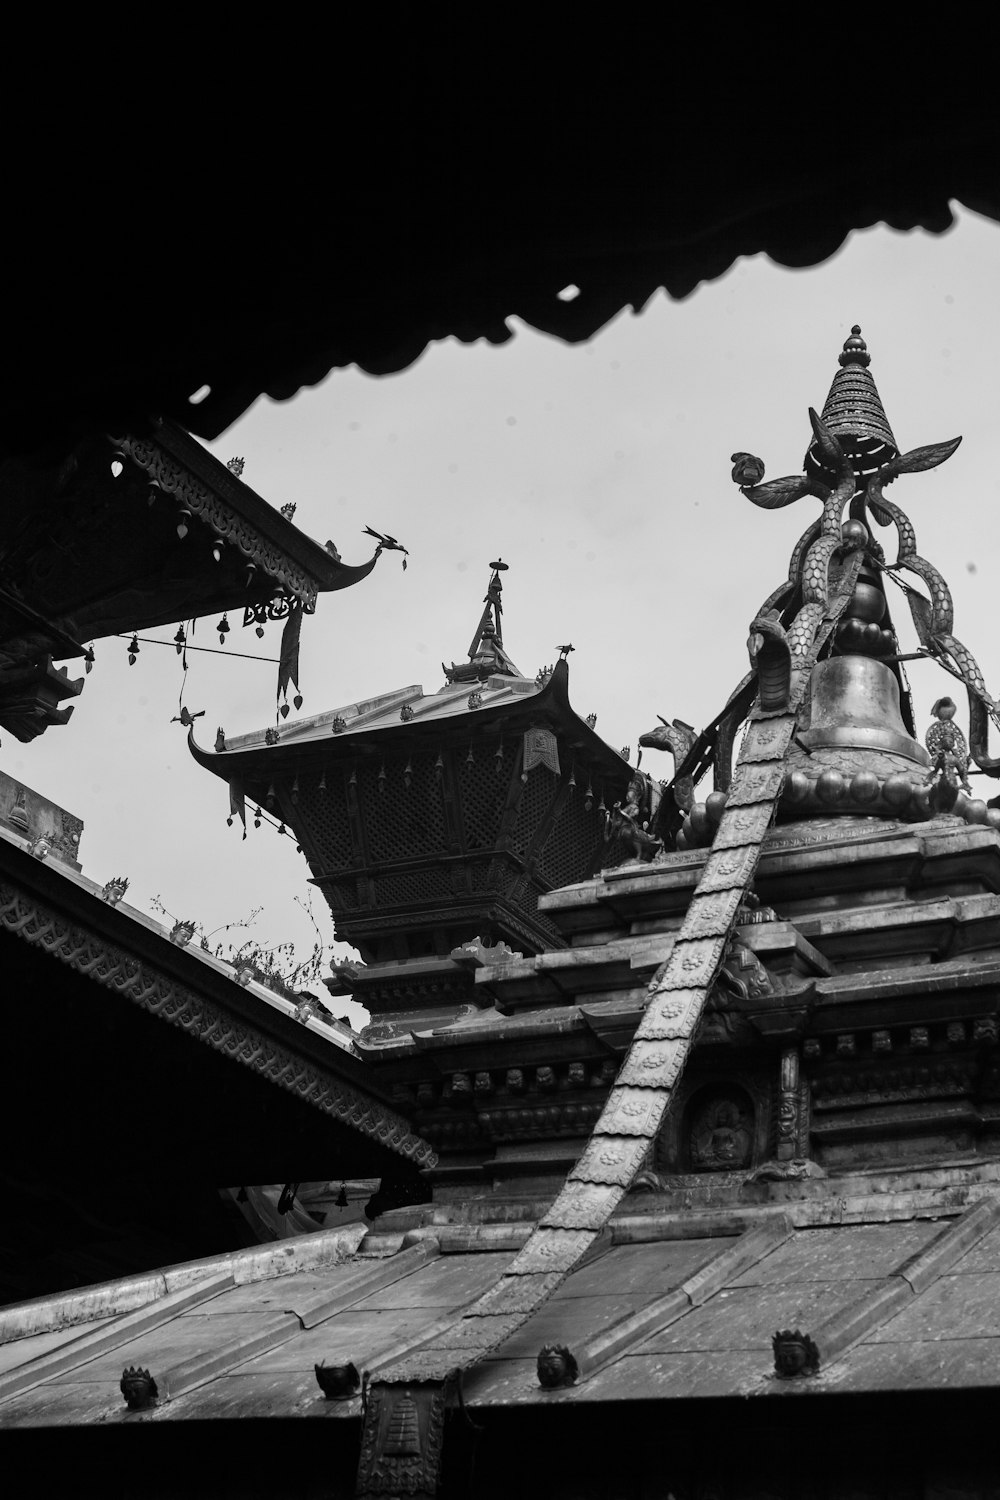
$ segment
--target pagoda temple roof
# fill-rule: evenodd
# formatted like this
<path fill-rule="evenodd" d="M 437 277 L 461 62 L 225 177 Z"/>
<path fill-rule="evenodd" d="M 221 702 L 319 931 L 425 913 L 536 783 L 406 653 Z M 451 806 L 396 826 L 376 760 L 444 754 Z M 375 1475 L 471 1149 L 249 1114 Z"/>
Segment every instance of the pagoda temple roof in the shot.
<path fill-rule="evenodd" d="M 706 1398 L 750 1401 L 763 1423 L 773 1401 L 791 1397 L 825 1405 L 843 1396 L 998 1387 L 1000 1379 L 1000 1167 L 980 1163 L 960 1188 L 944 1165 L 913 1183 L 891 1173 L 854 1173 L 826 1184 L 786 1184 L 775 1201 L 722 1214 L 656 1211 L 647 1195 L 631 1194 L 592 1256 L 563 1282 L 549 1302 L 464 1378 L 463 1399 L 478 1419 L 542 1407 L 598 1409 L 668 1401 L 673 1427 Z M 361 1398 L 326 1401 L 313 1366 L 348 1362 L 373 1376 L 416 1350 L 493 1283 L 527 1239 L 532 1223 L 515 1219 L 470 1224 L 439 1210 L 422 1229 L 385 1226 L 411 1211 L 395 1210 L 369 1231 L 361 1224 L 122 1280 L 0 1310 L 0 1428 L 126 1423 L 131 1419 L 118 1388 L 123 1367 L 148 1368 L 159 1392 L 145 1419 L 155 1426 L 232 1418 L 324 1417 L 348 1425 L 355 1455 Z M 772 1341 L 776 1329 L 801 1331 L 818 1349 L 819 1371 L 806 1381 L 778 1378 Z M 567 1347 L 579 1366 L 576 1383 L 553 1392 L 540 1387 L 535 1363 L 543 1345 Z"/>
<path fill-rule="evenodd" d="M 404 740 L 423 737 L 428 730 L 437 741 L 443 729 L 468 734 L 481 725 L 493 725 L 511 718 L 529 720 L 541 716 L 560 719 L 573 743 L 588 749 L 595 760 L 613 758 L 617 770 L 622 768 L 622 759 L 569 704 L 567 663 L 560 659 L 549 672 L 530 678 L 498 673 L 479 683 L 449 683 L 427 695 L 420 684 L 413 684 L 279 726 L 275 740 L 273 730 L 261 729 L 237 736 L 227 736 L 224 750 L 212 752 L 201 748 L 189 732 L 189 747 L 196 760 L 219 775 L 228 777 L 232 762 L 271 765 L 283 759 L 286 752 L 343 745 L 350 752 L 370 738 L 387 736 Z"/>

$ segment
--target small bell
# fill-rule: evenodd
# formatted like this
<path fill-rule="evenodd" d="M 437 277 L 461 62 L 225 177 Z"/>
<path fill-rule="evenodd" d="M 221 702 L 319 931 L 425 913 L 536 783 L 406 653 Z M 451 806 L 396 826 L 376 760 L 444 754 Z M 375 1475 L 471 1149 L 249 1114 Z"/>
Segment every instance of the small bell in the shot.
<path fill-rule="evenodd" d="M 140 650 L 137 635 L 134 634 L 128 648 L 128 659 L 130 667 L 134 665 Z"/>
<path fill-rule="evenodd" d="M 186 636 L 183 625 L 179 625 L 176 633 L 173 639 L 175 646 L 176 654 L 180 655 L 186 644 Z"/>
<path fill-rule="evenodd" d="M 216 629 L 219 635 L 220 645 L 224 645 L 226 636 L 230 631 L 231 628 L 228 621 L 227 614 L 225 612 L 217 624 Z"/>
<path fill-rule="evenodd" d="M 88 647 L 84 659 L 84 663 L 85 673 L 88 674 L 92 671 L 95 660 L 95 654 L 92 647 Z"/>
<path fill-rule="evenodd" d="M 346 1186 L 343 1182 L 341 1188 L 336 1199 L 336 1206 L 341 1209 L 348 1207 L 348 1200 L 346 1192 Z"/>
<path fill-rule="evenodd" d="M 211 551 L 213 560 L 217 563 L 221 562 L 222 554 L 222 547 L 220 543 L 217 542 L 213 544 Z"/>
<path fill-rule="evenodd" d="M 183 540 L 187 537 L 189 529 L 187 523 L 190 519 L 191 513 L 185 509 L 180 510 L 180 518 L 177 525 L 176 530 L 178 538 Z"/>
<path fill-rule="evenodd" d="M 264 629 L 262 625 L 258 624 L 255 632 L 258 638 L 263 638 L 264 634 Z"/>
<path fill-rule="evenodd" d="M 299 796 L 299 780 L 297 774 L 293 780 L 290 795 L 293 803 L 297 803 Z"/>
<path fill-rule="evenodd" d="M 321 777 L 317 787 L 317 791 L 323 793 L 327 793 L 327 785 L 325 771 L 321 774 Z"/>
<path fill-rule="evenodd" d="M 412 784 L 413 772 L 412 761 L 408 760 L 404 770 L 404 783 L 407 790 L 409 790 Z"/>
<path fill-rule="evenodd" d="M 385 767 L 383 763 L 378 774 L 377 781 L 380 794 L 384 795 L 385 791 L 386 775 Z"/>
<path fill-rule="evenodd" d="M 257 806 L 254 817 L 254 825 L 258 830 L 261 826 L 262 810 L 260 806 Z"/>
<path fill-rule="evenodd" d="M 283 835 L 287 832 L 284 824 L 283 822 L 279 825 L 278 830 L 279 835 Z"/>

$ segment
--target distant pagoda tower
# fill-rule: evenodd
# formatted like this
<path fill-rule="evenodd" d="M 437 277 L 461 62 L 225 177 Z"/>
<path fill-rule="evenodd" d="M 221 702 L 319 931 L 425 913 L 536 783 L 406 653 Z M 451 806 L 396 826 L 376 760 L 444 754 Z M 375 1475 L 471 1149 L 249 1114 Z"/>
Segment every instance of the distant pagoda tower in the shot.
<path fill-rule="evenodd" d="M 331 986 L 336 993 L 352 993 L 373 1015 L 372 1039 L 389 1038 L 398 1024 L 428 1026 L 456 1018 L 474 1004 L 474 970 L 511 949 L 528 955 L 567 945 L 554 923 L 538 910 L 539 898 L 555 888 L 581 880 L 599 867 L 605 846 L 606 811 L 624 798 L 632 772 L 623 756 L 610 748 L 570 706 L 566 656 L 533 677 L 522 676 L 503 646 L 501 593 L 504 562 L 493 562 L 483 610 L 465 662 L 444 667 L 445 684 L 433 694 L 414 684 L 287 725 L 226 740 L 213 754 L 190 742 L 197 761 L 230 783 L 232 801 L 265 807 L 293 830 L 336 920 L 337 937 L 358 949 L 365 965 L 344 965 Z"/>

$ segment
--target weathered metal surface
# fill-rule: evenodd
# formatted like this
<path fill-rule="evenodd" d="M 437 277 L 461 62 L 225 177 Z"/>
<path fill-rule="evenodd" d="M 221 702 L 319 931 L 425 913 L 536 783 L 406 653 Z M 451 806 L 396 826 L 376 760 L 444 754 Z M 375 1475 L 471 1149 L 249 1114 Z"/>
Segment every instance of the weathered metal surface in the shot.
<path fill-rule="evenodd" d="M 587 1298 L 591 1296 L 643 1293 L 648 1296 L 659 1295 L 679 1285 L 685 1278 L 693 1276 L 707 1263 L 734 1242 L 730 1239 L 698 1239 L 628 1245 L 614 1248 L 598 1260 L 579 1269 L 563 1282 L 554 1300 Z"/>
<path fill-rule="evenodd" d="M 567 1274 L 595 1242 L 596 1233 L 591 1231 L 556 1228 L 539 1228 L 508 1268 L 508 1275 L 529 1275 L 539 1272 L 547 1273 L 555 1271 Z"/>
<path fill-rule="evenodd" d="M 870 1341 L 855 1349 L 840 1367 L 834 1369 L 823 1381 L 829 1389 L 839 1391 L 872 1391 L 943 1390 L 957 1388 L 995 1387 L 1000 1384 L 1000 1338 L 984 1336 L 922 1341 L 914 1343 Z"/>
<path fill-rule="evenodd" d="M 936 1281 L 896 1317 L 874 1333 L 870 1342 L 887 1343 L 920 1343 L 945 1339 L 960 1339 L 978 1337 L 1000 1337 L 1000 1272 L 970 1272 L 960 1275 L 947 1275 Z"/>
<path fill-rule="evenodd" d="M 670 1088 L 681 1072 L 686 1054 L 686 1048 L 682 1040 L 656 1040 L 638 1039 L 633 1044 L 618 1077 L 618 1087 Z"/>
<path fill-rule="evenodd" d="M 689 908 L 684 924 L 684 937 L 691 939 L 720 936 L 728 934 L 743 894 L 742 888 L 734 888 L 723 891 L 699 892 Z"/>
<path fill-rule="evenodd" d="M 351 1360 L 359 1369 L 367 1367 L 389 1354 L 404 1338 L 415 1342 L 430 1332 L 440 1316 L 440 1309 L 422 1308 L 409 1311 L 395 1309 L 377 1312 L 350 1310 L 313 1329 L 300 1331 L 293 1339 L 232 1367 L 234 1373 L 250 1374 L 279 1371 L 311 1370 L 313 1364 L 323 1361 L 329 1364 Z"/>
<path fill-rule="evenodd" d="M 569 1181 L 588 1181 L 620 1185 L 624 1189 L 631 1184 L 646 1155 L 648 1144 L 643 1138 L 624 1136 L 614 1137 L 602 1134 L 591 1138 L 570 1174 Z"/>
<path fill-rule="evenodd" d="M 887 1277 L 910 1256 L 926 1246 L 940 1231 L 940 1225 L 926 1220 L 909 1222 L 866 1225 L 855 1225 L 799 1230 L 787 1241 L 733 1280 L 733 1287 L 792 1285 L 812 1282 L 853 1281 L 861 1270 L 869 1278 Z"/>
<path fill-rule="evenodd" d="M 620 1200 L 621 1190 L 614 1185 L 573 1181 L 565 1184 L 560 1192 L 557 1202 L 541 1220 L 542 1226 L 572 1229 L 601 1229 Z"/>
<path fill-rule="evenodd" d="M 952 1274 L 960 1274 L 1000 1270 L 1000 1228 L 995 1228 L 964 1254 L 952 1269 Z"/>
<path fill-rule="evenodd" d="M 641 1353 L 719 1350 L 758 1349 L 770 1352 L 772 1335 L 778 1327 L 812 1327 L 829 1318 L 852 1302 L 858 1301 L 879 1283 L 861 1280 L 852 1282 L 815 1282 L 802 1285 L 725 1290 L 669 1327 L 651 1336 L 640 1348 Z"/>
<path fill-rule="evenodd" d="M 647 1040 L 686 1038 L 692 1034 L 701 1001 L 701 992 L 693 988 L 684 988 L 658 994 L 656 1006 L 648 1006 L 635 1032 L 634 1045 L 638 1045 Z"/>
<path fill-rule="evenodd" d="M 355 1306 L 360 1310 L 372 1310 L 459 1307 L 482 1291 L 507 1269 L 514 1257 L 509 1252 L 498 1254 L 442 1256 L 433 1263 L 415 1271 L 384 1288 L 358 1298 Z"/>

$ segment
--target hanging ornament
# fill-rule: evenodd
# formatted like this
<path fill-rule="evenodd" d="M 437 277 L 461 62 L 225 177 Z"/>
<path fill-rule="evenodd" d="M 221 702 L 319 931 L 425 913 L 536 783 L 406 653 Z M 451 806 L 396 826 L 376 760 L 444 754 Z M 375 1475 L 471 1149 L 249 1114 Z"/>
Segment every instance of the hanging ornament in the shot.
<path fill-rule="evenodd" d="M 264 628 L 262 625 L 258 624 L 256 628 L 256 634 L 258 638 L 263 638 L 264 634 Z"/>
<path fill-rule="evenodd" d="M 213 559 L 216 563 L 220 563 L 222 556 L 222 544 L 216 541 L 212 546 L 211 550 Z"/>
<path fill-rule="evenodd" d="M 180 516 L 176 529 L 177 535 L 179 539 L 183 540 L 187 537 L 189 529 L 187 523 L 191 517 L 191 513 L 186 509 L 181 509 Z"/>
<path fill-rule="evenodd" d="M 186 644 L 186 636 L 183 625 L 179 624 L 177 631 L 173 639 L 174 641 L 176 652 L 180 656 Z"/>
<path fill-rule="evenodd" d="M 227 826 L 232 827 L 233 825 L 233 818 L 231 815 L 227 817 Z"/>
<path fill-rule="evenodd" d="M 293 803 L 297 804 L 299 796 L 299 780 L 297 774 L 293 780 L 290 796 Z"/>
<path fill-rule="evenodd" d="M 261 826 L 262 812 L 262 808 L 258 805 L 255 811 L 254 818 L 254 825 L 258 830 Z"/>
<path fill-rule="evenodd" d="M 282 718 L 287 718 L 290 711 L 289 704 L 286 702 L 280 705 L 279 711 Z"/>
<path fill-rule="evenodd" d="M 253 582 L 257 569 L 255 564 L 251 562 L 246 565 L 246 586 L 248 589 Z M 245 623 L 249 623 L 247 620 Z"/>
<path fill-rule="evenodd" d="M 278 830 L 279 835 L 285 835 L 286 831 L 285 825 L 283 822 L 279 825 Z"/>
<path fill-rule="evenodd" d="M 327 783 L 324 769 L 317 787 L 317 791 L 325 794 L 327 791 Z"/>
<path fill-rule="evenodd" d="M 444 770 L 443 754 L 439 751 L 434 767 L 436 778 L 439 783 L 443 780 Z"/>
<path fill-rule="evenodd" d="M 343 1182 L 335 1202 L 338 1208 L 342 1209 L 348 1207 L 348 1200 L 346 1192 L 346 1186 Z"/>
<path fill-rule="evenodd" d="M 496 770 L 497 774 L 502 774 L 503 768 L 503 744 L 502 738 L 495 753 Z"/>
<path fill-rule="evenodd" d="M 304 700 L 301 693 L 296 693 L 293 698 L 293 704 L 296 711 L 301 710 Z"/>
<path fill-rule="evenodd" d="M 571 772 L 568 781 L 568 786 L 571 790 L 575 790 L 577 784 L 575 776 L 575 763 L 571 768 Z"/>
<path fill-rule="evenodd" d="M 95 654 L 92 646 L 87 648 L 84 658 L 85 673 L 89 674 L 92 670 L 95 660 Z"/>
<path fill-rule="evenodd" d="M 230 631 L 231 628 L 228 621 L 228 612 L 225 612 L 217 624 L 216 629 L 219 635 L 220 645 L 224 645 L 226 636 Z"/>
<path fill-rule="evenodd" d="M 134 634 L 128 648 L 128 661 L 130 666 L 134 665 L 140 650 L 137 635 Z"/>
<path fill-rule="evenodd" d="M 472 746 L 470 742 L 469 750 L 465 762 L 466 766 L 472 766 L 475 764 Z"/>
<path fill-rule="evenodd" d="M 594 794 L 592 786 L 592 781 L 588 778 L 588 786 L 585 795 L 585 810 L 589 812 L 593 808 L 594 802 Z"/>
<path fill-rule="evenodd" d="M 266 797 L 266 804 L 269 810 L 273 809 L 276 799 L 274 784 L 273 782 L 269 785 Z"/>

